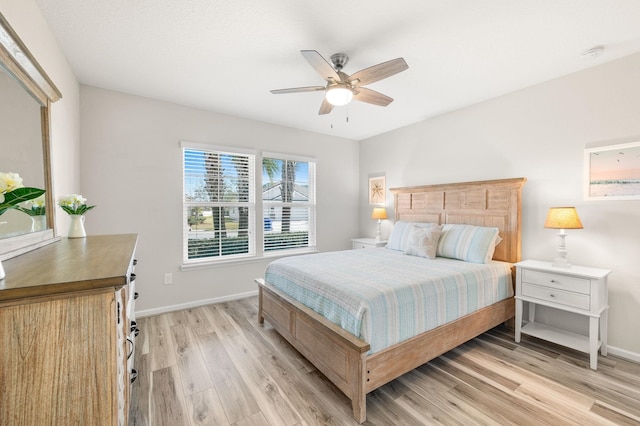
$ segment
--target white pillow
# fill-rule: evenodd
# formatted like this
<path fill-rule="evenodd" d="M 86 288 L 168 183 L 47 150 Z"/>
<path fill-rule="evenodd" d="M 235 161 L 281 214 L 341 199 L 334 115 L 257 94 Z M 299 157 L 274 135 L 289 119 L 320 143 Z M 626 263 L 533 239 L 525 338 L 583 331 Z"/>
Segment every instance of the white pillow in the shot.
<path fill-rule="evenodd" d="M 397 221 L 395 224 L 386 246 L 385 247 L 387 248 L 404 252 L 407 246 L 407 242 L 412 228 L 414 225 L 420 227 L 425 227 L 438 226 L 434 223 L 421 223 L 411 222 Z"/>
<path fill-rule="evenodd" d="M 411 229 L 409 235 L 406 248 L 404 252 L 405 254 L 423 257 L 431 259 L 435 259 L 437 246 L 442 230 L 442 226 L 438 225 L 430 227 L 423 227 L 414 225 Z"/>
<path fill-rule="evenodd" d="M 494 253 L 499 231 L 498 228 L 483 227 L 471 225 L 453 224 L 445 224 L 438 244 L 436 252 L 437 256 L 457 259 L 475 263 L 487 263 L 491 261 Z"/>

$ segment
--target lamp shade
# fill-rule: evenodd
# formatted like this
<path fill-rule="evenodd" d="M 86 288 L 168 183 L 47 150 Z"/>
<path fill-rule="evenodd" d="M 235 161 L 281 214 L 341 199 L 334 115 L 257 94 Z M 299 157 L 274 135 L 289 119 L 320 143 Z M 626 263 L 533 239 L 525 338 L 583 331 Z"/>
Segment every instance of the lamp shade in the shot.
<path fill-rule="evenodd" d="M 348 88 L 344 85 L 338 85 L 328 88 L 326 94 L 326 100 L 332 105 L 336 106 L 340 106 L 348 104 L 352 100 L 353 96 L 353 92 Z"/>
<path fill-rule="evenodd" d="M 583 226 L 577 213 L 575 207 L 550 207 L 544 226 L 545 228 L 562 229 L 583 229 Z"/>
<path fill-rule="evenodd" d="M 377 207 L 373 209 L 373 210 L 371 218 L 374 219 L 387 219 L 387 216 L 386 209 L 382 207 Z"/>

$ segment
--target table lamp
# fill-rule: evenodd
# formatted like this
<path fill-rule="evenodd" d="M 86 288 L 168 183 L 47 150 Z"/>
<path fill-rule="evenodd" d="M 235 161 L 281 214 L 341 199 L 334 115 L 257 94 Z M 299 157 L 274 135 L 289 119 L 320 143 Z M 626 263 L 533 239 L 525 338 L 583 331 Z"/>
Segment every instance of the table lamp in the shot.
<path fill-rule="evenodd" d="M 584 229 L 576 210 L 575 207 L 551 207 L 548 212 L 544 227 L 554 229 L 560 229 L 559 233 L 557 234 L 560 238 L 558 250 L 558 255 L 552 264 L 555 267 L 570 268 L 571 266 L 567 261 L 567 252 L 565 244 L 565 238 L 566 236 L 565 229 Z"/>
<path fill-rule="evenodd" d="M 371 218 L 373 219 L 377 219 L 377 234 L 375 239 L 377 242 L 381 241 L 381 220 L 383 219 L 387 219 L 387 215 L 386 210 L 384 207 L 377 207 L 373 209 L 373 210 Z"/>

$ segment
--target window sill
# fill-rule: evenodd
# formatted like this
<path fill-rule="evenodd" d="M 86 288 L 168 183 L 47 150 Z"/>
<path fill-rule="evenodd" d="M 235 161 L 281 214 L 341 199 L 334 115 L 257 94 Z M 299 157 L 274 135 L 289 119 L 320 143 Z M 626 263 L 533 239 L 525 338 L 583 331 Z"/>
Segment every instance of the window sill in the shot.
<path fill-rule="evenodd" d="M 258 263 L 267 261 L 269 262 L 275 259 L 285 257 L 307 254 L 318 253 L 317 249 L 311 249 L 299 250 L 283 252 L 276 252 L 266 253 L 261 256 L 246 257 L 242 258 L 220 260 L 206 261 L 195 263 L 182 264 L 180 267 L 180 271 L 185 272 L 189 271 L 237 265 L 241 264 Z"/>

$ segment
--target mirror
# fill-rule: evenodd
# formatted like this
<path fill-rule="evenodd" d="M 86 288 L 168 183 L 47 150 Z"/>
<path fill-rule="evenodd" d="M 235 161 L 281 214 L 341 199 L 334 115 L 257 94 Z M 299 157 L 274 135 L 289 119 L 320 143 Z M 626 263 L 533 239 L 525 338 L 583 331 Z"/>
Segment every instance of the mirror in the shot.
<path fill-rule="evenodd" d="M 39 188 L 44 188 L 44 167 L 43 162 L 40 105 L 20 86 L 18 82 L 0 67 L 0 136 L 0 149 L 2 153 L 0 160 L 0 172 L 17 172 L 23 180 L 23 185 Z M 33 218 L 27 214 L 15 209 L 11 209 L 0 215 L 0 238 L 5 238 L 33 231 Z"/>
<path fill-rule="evenodd" d="M 49 141 L 49 111 L 51 103 L 61 98 L 61 94 L 10 26 L 0 12 L 0 149 L 3 153 L 0 159 L 0 171 L 18 173 L 23 179 L 23 185 L 45 189 L 46 220 L 36 226 L 33 218 L 24 213 L 11 208 L 0 216 L 0 261 L 10 258 L 57 240 L 54 236 L 54 210 L 55 206 L 52 194 Z"/>

